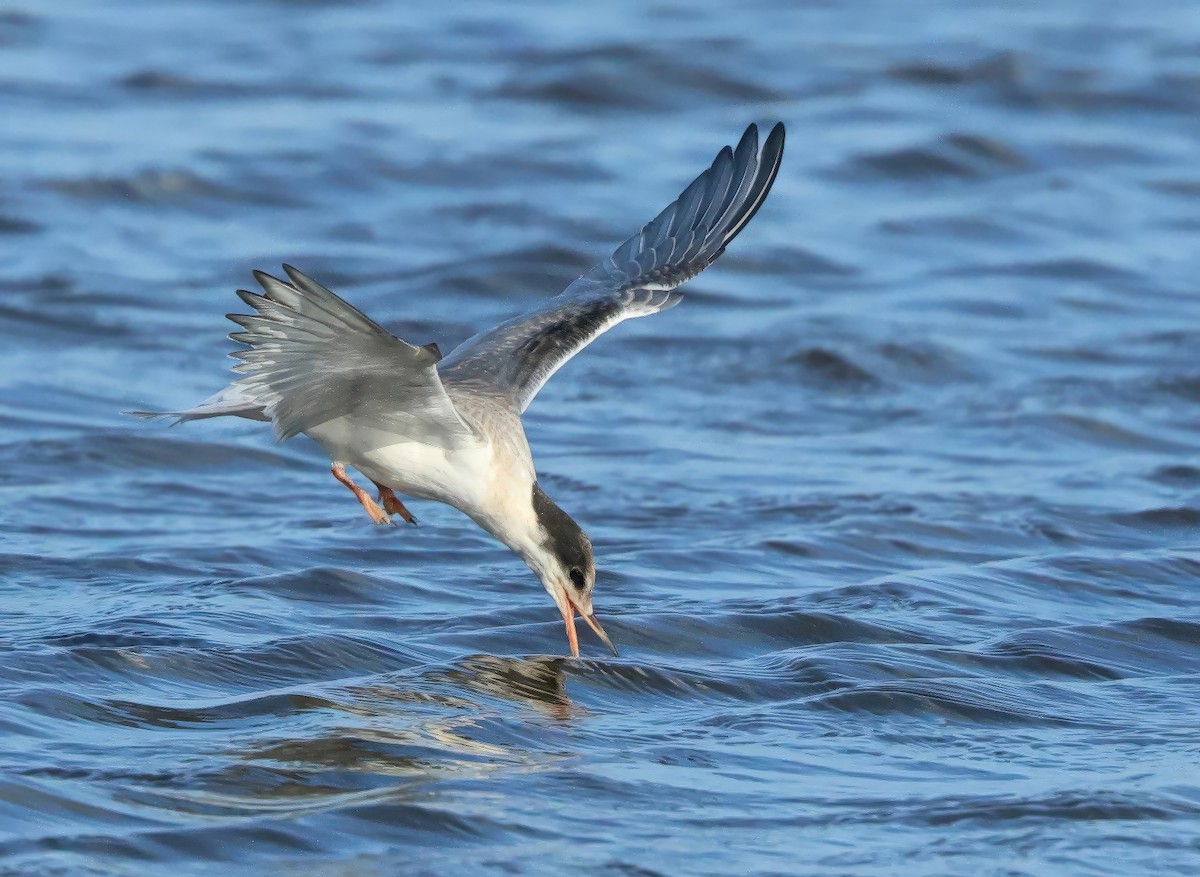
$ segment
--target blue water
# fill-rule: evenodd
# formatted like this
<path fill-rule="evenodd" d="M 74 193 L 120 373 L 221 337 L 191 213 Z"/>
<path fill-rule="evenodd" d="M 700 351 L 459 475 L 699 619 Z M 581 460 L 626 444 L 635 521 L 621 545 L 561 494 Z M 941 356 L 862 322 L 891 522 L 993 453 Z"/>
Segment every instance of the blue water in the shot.
<path fill-rule="evenodd" d="M 1019 875 L 1200 874 L 1200 15 L 1190 2 L 686 3 L 624 0 L 586 13 L 565 4 L 304 3 L 13 1 L 0 14 L 0 874 L 140 874 Z M 306 439 L 278 446 L 261 424 L 208 422 L 171 429 L 121 418 L 121 409 L 191 404 L 225 383 L 233 290 L 287 260 L 326 283 L 408 340 L 443 348 L 561 288 L 662 207 L 752 120 L 787 122 L 789 148 L 774 193 L 746 232 L 671 313 L 621 326 L 559 372 L 531 408 L 526 423 L 545 489 L 592 534 L 601 568 L 595 604 L 622 653 L 613 659 L 583 630 L 584 659 L 568 661 L 557 611 L 525 565 L 451 508 L 412 501 L 420 528 L 375 529 Z"/>

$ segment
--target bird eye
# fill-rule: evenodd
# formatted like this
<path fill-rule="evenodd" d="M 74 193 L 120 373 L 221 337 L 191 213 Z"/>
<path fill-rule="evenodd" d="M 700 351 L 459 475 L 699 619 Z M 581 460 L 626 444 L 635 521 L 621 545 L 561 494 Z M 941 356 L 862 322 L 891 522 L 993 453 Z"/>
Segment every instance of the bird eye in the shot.
<path fill-rule="evenodd" d="M 579 591 L 584 591 L 586 587 L 586 580 L 583 571 L 577 567 L 572 567 L 569 571 L 569 575 L 572 582 Z"/>

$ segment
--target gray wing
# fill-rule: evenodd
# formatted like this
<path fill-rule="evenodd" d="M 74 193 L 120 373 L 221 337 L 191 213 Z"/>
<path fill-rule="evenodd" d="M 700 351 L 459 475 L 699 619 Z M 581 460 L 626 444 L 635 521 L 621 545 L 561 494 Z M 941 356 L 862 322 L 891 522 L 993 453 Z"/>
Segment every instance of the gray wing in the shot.
<path fill-rule="evenodd" d="M 559 295 L 542 302 L 524 314 L 477 335 L 450 353 L 437 367 L 445 381 L 483 386 L 508 397 L 523 412 L 547 380 L 567 361 L 603 332 L 624 320 L 656 313 L 678 303 L 682 295 L 674 290 L 713 262 L 753 217 L 765 199 L 778 173 L 784 145 L 784 125 L 775 124 L 760 150 L 757 126 L 749 125 L 735 149 L 725 146 L 710 165 L 667 209 Z"/>
<path fill-rule="evenodd" d="M 253 315 L 231 314 L 226 316 L 243 329 L 228 336 L 248 347 L 230 354 L 242 362 L 233 370 L 242 375 L 225 393 L 256 405 L 271 419 L 282 441 L 338 417 L 351 416 L 357 424 L 378 428 L 404 438 L 450 445 L 472 433 L 446 394 L 435 367 L 440 357 L 435 347 L 419 347 L 396 338 L 338 296 L 290 266 L 284 265 L 290 284 L 257 270 L 254 275 L 264 290 L 263 296 L 240 289 L 236 294 L 256 311 Z"/>

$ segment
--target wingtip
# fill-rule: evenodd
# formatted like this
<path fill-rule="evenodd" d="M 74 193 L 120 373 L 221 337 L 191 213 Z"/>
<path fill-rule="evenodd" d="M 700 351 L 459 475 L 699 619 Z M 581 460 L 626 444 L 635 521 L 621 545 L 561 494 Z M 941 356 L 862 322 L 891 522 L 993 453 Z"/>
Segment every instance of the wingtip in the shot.
<path fill-rule="evenodd" d="M 282 268 L 285 273 L 292 282 L 292 284 L 298 288 L 312 283 L 311 279 L 306 275 L 288 263 L 282 263 Z"/>
<path fill-rule="evenodd" d="M 745 130 L 734 151 L 735 155 L 741 155 L 748 151 L 753 153 L 757 153 L 759 140 L 758 135 L 758 127 L 756 123 L 750 123 Z"/>
<path fill-rule="evenodd" d="M 781 152 L 786 138 L 786 128 L 783 121 L 777 121 L 772 127 L 765 144 L 769 145 L 777 142 Z"/>
<path fill-rule="evenodd" d="M 776 121 L 771 127 L 765 139 L 760 141 L 758 123 L 753 122 L 748 125 L 739 141 L 738 149 L 748 142 L 752 142 L 756 148 L 761 141 L 764 151 L 769 144 L 783 141 L 786 134 L 786 128 L 783 121 Z"/>
<path fill-rule="evenodd" d="M 784 122 L 780 121 L 775 123 L 763 144 L 762 155 L 764 161 L 774 165 L 770 171 L 771 183 L 778 172 L 784 150 L 786 135 L 786 130 Z"/>
<path fill-rule="evenodd" d="M 235 291 L 235 295 L 244 303 L 257 311 L 262 310 L 260 306 L 265 298 L 262 294 L 243 289 L 239 289 Z M 226 317 L 232 319 L 231 315 L 227 314 Z"/>
<path fill-rule="evenodd" d="M 285 282 L 263 270 L 255 268 L 251 270 L 252 275 L 258 284 L 262 287 L 264 291 L 269 292 L 272 284 L 281 284 Z"/>
<path fill-rule="evenodd" d="M 260 269 L 255 268 L 251 270 L 252 278 L 265 290 L 271 279 L 271 275 Z M 238 290 L 239 297 L 244 290 Z"/>

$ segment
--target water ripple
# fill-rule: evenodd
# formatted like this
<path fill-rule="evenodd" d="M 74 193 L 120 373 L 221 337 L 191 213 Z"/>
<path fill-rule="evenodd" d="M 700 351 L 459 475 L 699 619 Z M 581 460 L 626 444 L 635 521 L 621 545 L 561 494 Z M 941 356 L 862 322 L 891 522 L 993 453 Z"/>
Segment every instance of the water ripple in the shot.
<path fill-rule="evenodd" d="M 1195 735 L 1200 705 L 1200 458 L 1195 277 L 1200 21 L 1189 6 L 1162 2 L 1097 11 L 1079 0 L 1028 8 L 939 2 L 918 16 L 893 4 L 623 4 L 600 16 L 560 5 L 412 8 L 394 3 L 275 2 L 166 4 L 58 2 L 0 10 L 0 91 L 21 123 L 0 129 L 0 239 L 6 246 L 0 314 L 0 874 L 666 874 L 916 874 L 1193 874 L 1200 824 Z M 599 563 L 595 607 L 622 654 L 614 658 L 582 628 L 583 658 L 569 661 L 559 614 L 523 563 L 451 508 L 414 501 L 420 528 L 375 529 L 311 443 L 276 444 L 261 424 L 208 422 L 171 429 L 118 413 L 200 400 L 227 379 L 224 315 L 252 268 L 296 263 L 405 338 L 445 349 L 570 282 L 663 204 L 748 121 L 786 120 L 790 147 L 774 192 L 749 230 L 668 316 L 621 325 L 563 368 L 526 416 L 542 484 L 591 534 Z"/>

